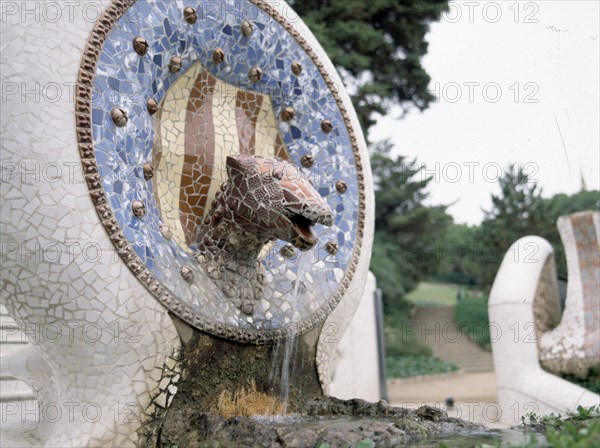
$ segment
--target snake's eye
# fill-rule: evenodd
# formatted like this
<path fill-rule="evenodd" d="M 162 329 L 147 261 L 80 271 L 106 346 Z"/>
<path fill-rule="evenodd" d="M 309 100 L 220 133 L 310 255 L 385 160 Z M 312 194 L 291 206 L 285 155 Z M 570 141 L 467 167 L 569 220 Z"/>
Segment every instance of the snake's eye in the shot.
<path fill-rule="evenodd" d="M 272 174 L 272 177 L 278 180 L 281 180 L 283 177 L 283 171 L 279 169 L 275 170 L 274 170 Z"/>

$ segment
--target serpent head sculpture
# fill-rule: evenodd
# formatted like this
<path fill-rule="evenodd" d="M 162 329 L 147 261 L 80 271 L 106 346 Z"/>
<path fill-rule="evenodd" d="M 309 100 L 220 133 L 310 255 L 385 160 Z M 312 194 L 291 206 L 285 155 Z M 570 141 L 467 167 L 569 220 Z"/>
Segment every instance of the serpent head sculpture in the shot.
<path fill-rule="evenodd" d="M 226 296 L 238 301 L 238 305 L 245 314 L 253 314 L 252 300 L 260 300 L 263 296 L 261 287 L 264 277 L 258 258 L 265 245 L 275 239 L 280 239 L 305 252 L 316 245 L 317 239 L 311 228 L 316 224 L 332 226 L 333 218 L 331 208 L 297 167 L 286 161 L 250 155 L 235 155 L 226 158 L 228 180 L 222 184 L 199 231 L 199 250 L 195 255 L 197 260 L 207 268 L 208 274 L 219 286 Z"/>

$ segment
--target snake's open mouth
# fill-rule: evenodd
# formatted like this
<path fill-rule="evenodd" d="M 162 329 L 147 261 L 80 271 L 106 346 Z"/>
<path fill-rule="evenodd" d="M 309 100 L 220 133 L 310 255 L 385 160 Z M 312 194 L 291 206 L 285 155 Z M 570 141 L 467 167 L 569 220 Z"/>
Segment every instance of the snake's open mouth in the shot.
<path fill-rule="evenodd" d="M 331 226 L 333 222 L 333 218 L 331 212 L 323 210 L 319 213 L 305 212 L 310 216 L 306 216 L 298 213 L 289 213 L 288 218 L 291 223 L 294 234 L 290 242 L 297 248 L 304 251 L 312 248 L 317 243 L 318 239 L 313 230 L 314 224 L 321 224 L 327 226 Z"/>
<path fill-rule="evenodd" d="M 289 218 L 292 223 L 293 228 L 297 235 L 301 240 L 303 242 L 302 246 L 308 245 L 307 249 L 308 248 L 312 247 L 317 243 L 317 238 L 312 229 L 312 227 L 317 222 L 309 220 L 310 219 L 298 214 L 294 214 Z M 303 250 L 303 247 L 297 247 Z"/>

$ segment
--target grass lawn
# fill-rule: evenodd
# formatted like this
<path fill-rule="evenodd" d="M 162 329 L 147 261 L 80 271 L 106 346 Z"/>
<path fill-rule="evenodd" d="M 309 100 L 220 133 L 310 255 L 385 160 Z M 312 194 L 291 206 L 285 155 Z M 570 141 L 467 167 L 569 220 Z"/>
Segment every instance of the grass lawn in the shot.
<path fill-rule="evenodd" d="M 421 282 L 416 289 L 407 295 L 407 300 L 412 303 L 419 306 L 456 306 L 456 297 L 459 286 L 458 285 L 438 283 Z"/>

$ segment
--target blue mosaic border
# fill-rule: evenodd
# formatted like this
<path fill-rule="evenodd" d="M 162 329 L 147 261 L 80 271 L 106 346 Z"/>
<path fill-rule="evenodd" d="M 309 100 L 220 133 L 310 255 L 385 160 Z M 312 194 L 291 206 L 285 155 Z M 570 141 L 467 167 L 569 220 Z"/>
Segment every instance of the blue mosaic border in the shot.
<path fill-rule="evenodd" d="M 303 155 L 310 153 L 315 157 L 315 166 L 344 174 L 348 189 L 342 196 L 335 189 L 336 177 L 322 173 L 314 178 L 319 191 L 327 200 L 336 215 L 333 229 L 319 228 L 318 260 L 332 259 L 323 247 L 326 241 L 337 241 L 339 248 L 332 267 L 345 272 L 343 282 L 347 287 L 360 246 L 360 209 L 365 200 L 362 191 L 358 151 L 340 100 L 332 95 L 331 85 L 297 36 L 284 40 L 279 37 L 291 31 L 274 18 L 269 6 L 261 2 L 245 2 L 244 19 L 250 18 L 257 28 L 251 39 L 243 37 L 240 30 L 239 1 L 226 1 L 225 18 L 219 17 L 219 12 L 204 11 L 202 2 L 154 1 L 140 0 L 136 2 L 115 1 L 107 10 L 107 14 L 126 5 L 131 9 L 113 24 L 99 53 L 92 86 L 100 93 L 92 95 L 90 125 L 98 175 L 104 195 L 103 212 L 112 211 L 117 225 L 135 253 L 134 258 L 130 251 L 124 259 L 129 264 L 132 258 L 142 263 L 133 273 L 143 275 L 152 292 L 173 311 L 192 325 L 216 334 L 232 336 L 227 326 L 252 332 L 233 339 L 253 340 L 257 329 L 265 338 L 265 333 L 277 336 L 280 330 L 266 331 L 257 323 L 220 321 L 206 326 L 214 317 L 203 313 L 194 291 L 179 275 L 180 266 L 197 266 L 187 250 L 163 238 L 159 230 L 160 218 L 154 198 L 153 184 L 144 180 L 142 165 L 151 160 L 153 140 L 153 119 L 146 111 L 146 100 L 151 97 L 160 101 L 174 81 L 194 62 L 199 60 L 214 76 L 230 84 L 251 91 L 270 94 L 274 111 L 292 105 L 296 112 L 295 126 L 281 123 L 280 130 L 292 159 L 298 162 Z M 315 283 L 329 285 L 328 292 L 316 312 L 304 317 L 301 327 L 312 327 L 324 319 L 337 303 L 344 289 L 331 268 L 319 272 Z M 279 257 L 270 257 L 262 262 L 268 271 L 278 273 L 272 284 L 286 290 L 285 271 L 290 270 L 297 275 L 302 263 L 288 264 Z M 117 106 L 128 110 L 130 119 L 125 128 L 116 127 L 110 117 L 110 111 Z M 132 40 L 141 35 L 151 44 L 148 54 L 140 57 L 133 49 Z M 228 54 L 240 55 L 234 60 L 228 56 L 228 63 L 217 65 L 211 62 L 212 53 L 219 46 Z M 135 198 L 146 203 L 147 215 L 141 220 L 133 216 L 130 204 Z M 199 19 L 193 26 L 184 21 L 182 12 L 184 5 L 196 8 Z M 257 85 L 247 80 L 248 69 L 255 65 L 260 66 L 265 74 Z M 181 56 L 183 69 L 177 74 L 169 73 L 168 66 L 170 56 Z M 319 125 L 324 118 L 337 124 L 331 134 L 322 133 Z M 293 61 L 301 61 L 305 72 L 298 78 L 289 69 Z M 204 294 L 219 296 L 219 292 L 209 288 Z M 308 176 L 316 174 L 307 169 Z"/>

